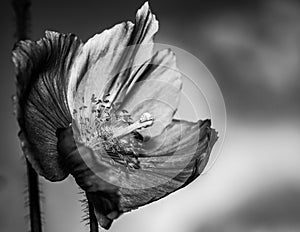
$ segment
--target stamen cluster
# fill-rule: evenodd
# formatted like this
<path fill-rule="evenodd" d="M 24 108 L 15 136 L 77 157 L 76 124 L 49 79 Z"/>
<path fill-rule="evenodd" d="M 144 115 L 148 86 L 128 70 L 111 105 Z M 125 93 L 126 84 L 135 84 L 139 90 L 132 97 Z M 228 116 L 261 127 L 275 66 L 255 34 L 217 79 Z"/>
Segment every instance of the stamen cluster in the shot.
<path fill-rule="evenodd" d="M 112 165 L 117 164 L 116 163 L 124 165 L 128 169 L 138 169 L 139 165 L 138 154 L 142 152 L 141 143 L 142 141 L 137 137 L 141 137 L 137 131 L 131 131 L 130 133 L 120 136 L 116 136 L 116 132 L 124 130 L 134 123 L 130 115 L 126 110 L 118 110 L 120 104 L 111 103 L 108 98 L 109 94 L 105 95 L 104 99 L 99 99 L 93 94 L 90 100 L 91 102 L 90 106 L 85 105 L 85 99 L 82 97 L 82 105 L 78 109 L 73 111 L 73 116 L 79 118 L 80 125 L 78 125 L 80 134 L 81 142 L 92 149 L 95 153 L 100 154 L 102 160 L 109 160 Z"/>

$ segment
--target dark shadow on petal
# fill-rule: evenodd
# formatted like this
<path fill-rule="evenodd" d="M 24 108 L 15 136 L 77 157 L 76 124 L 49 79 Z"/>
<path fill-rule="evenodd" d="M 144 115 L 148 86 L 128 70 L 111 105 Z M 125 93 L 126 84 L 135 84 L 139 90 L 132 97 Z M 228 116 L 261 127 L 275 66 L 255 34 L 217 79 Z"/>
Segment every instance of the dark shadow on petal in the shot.
<path fill-rule="evenodd" d="M 97 171 L 109 174 L 109 170 L 106 166 L 102 165 L 95 161 L 95 153 L 90 149 L 81 144 L 78 143 L 74 140 L 73 129 L 71 126 L 66 129 L 60 129 L 56 132 L 58 139 L 58 151 L 62 158 L 66 170 L 74 177 L 77 184 L 84 190 L 89 201 L 93 206 L 96 218 L 101 226 L 108 230 L 114 220 L 122 213 L 119 210 L 119 204 L 120 198 L 118 192 L 118 187 L 105 181 L 96 173 Z M 93 164 L 98 166 L 92 169 L 87 165 L 86 160 L 91 165 Z"/>
<path fill-rule="evenodd" d="M 67 127 L 71 121 L 71 115 L 69 111 L 66 94 L 69 78 L 69 73 L 78 48 L 82 42 L 75 36 L 70 34 L 66 35 L 48 31 L 44 38 L 36 42 L 30 41 L 21 41 L 15 45 L 13 52 L 13 61 L 16 67 L 17 85 L 17 98 L 18 102 L 17 109 L 17 117 L 21 130 L 20 137 L 24 153 L 38 173 L 53 181 L 57 181 L 65 178 L 68 174 L 62 167 L 56 148 L 57 139 L 55 133 L 57 128 L 63 127 Z"/>

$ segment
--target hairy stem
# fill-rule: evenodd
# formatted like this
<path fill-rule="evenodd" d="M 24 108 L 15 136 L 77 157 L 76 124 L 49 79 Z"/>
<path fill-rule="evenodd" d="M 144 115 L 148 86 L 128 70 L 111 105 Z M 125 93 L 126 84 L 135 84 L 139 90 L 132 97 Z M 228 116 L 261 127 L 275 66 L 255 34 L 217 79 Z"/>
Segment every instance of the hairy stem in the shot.
<path fill-rule="evenodd" d="M 40 207 L 39 183 L 38 176 L 34 169 L 32 167 L 28 160 L 26 160 L 27 166 L 28 187 L 29 200 L 30 220 L 30 224 L 31 232 L 42 232 L 41 214 Z"/>
<path fill-rule="evenodd" d="M 97 220 L 94 212 L 94 208 L 92 203 L 88 200 L 89 215 L 90 225 L 90 232 L 99 232 L 99 228 Z"/>
<path fill-rule="evenodd" d="M 32 167 L 30 163 L 26 159 L 27 170 L 28 190 L 29 204 L 30 224 L 31 232 L 42 232 L 42 225 L 41 218 L 40 203 L 39 186 L 39 182 L 38 175 Z M 15 36 L 17 41 L 22 40 L 28 39 L 29 24 L 30 16 L 30 8 L 31 4 L 30 0 L 12 0 L 12 5 L 15 15 L 15 21 L 16 27 Z"/>

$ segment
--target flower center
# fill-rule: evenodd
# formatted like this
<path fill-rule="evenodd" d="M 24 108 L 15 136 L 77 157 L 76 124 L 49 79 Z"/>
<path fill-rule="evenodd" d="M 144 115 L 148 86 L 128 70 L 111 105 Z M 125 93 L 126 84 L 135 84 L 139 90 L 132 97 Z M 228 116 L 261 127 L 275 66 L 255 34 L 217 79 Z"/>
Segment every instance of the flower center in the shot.
<path fill-rule="evenodd" d="M 140 119 L 134 122 L 133 121 L 129 113 L 125 110 L 118 110 L 118 104 L 111 103 L 106 98 L 110 95 L 106 95 L 104 99 L 97 99 L 93 93 L 91 100 L 91 106 L 89 109 L 84 103 L 84 99 L 82 99 L 83 105 L 73 112 L 74 118 L 78 118 L 80 123 L 79 127 L 81 142 L 95 151 L 96 154 L 99 154 L 101 159 L 109 159 L 111 164 L 118 163 L 124 165 L 128 168 L 139 169 L 139 163 L 138 156 L 142 151 L 141 136 L 138 131 L 143 128 L 145 128 L 153 125 L 155 119 L 150 113 L 146 112 L 141 115 Z"/>

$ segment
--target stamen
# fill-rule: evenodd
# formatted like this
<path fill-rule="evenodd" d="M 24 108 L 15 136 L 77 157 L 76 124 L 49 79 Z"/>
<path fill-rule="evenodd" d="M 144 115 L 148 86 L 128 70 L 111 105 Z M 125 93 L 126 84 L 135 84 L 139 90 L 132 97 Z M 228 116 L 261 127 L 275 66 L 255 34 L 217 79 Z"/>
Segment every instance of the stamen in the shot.
<path fill-rule="evenodd" d="M 119 106 L 116 104 L 109 102 L 107 94 L 103 99 L 99 99 L 93 94 L 91 98 L 91 107 L 85 106 L 84 98 L 82 101 L 83 105 L 73 112 L 75 118 L 79 118 L 80 125 L 80 131 L 82 142 L 95 151 L 104 149 L 110 157 L 104 157 L 103 152 L 99 152 L 100 158 L 102 159 L 110 158 L 113 166 L 116 162 L 123 165 L 128 169 L 139 169 L 139 163 L 138 156 L 142 151 L 142 146 L 141 139 L 136 139 L 136 136 L 139 135 L 138 130 L 154 125 L 154 118 L 148 111 L 142 114 L 139 120 L 133 122 L 129 113 L 125 110 L 118 110 Z"/>

